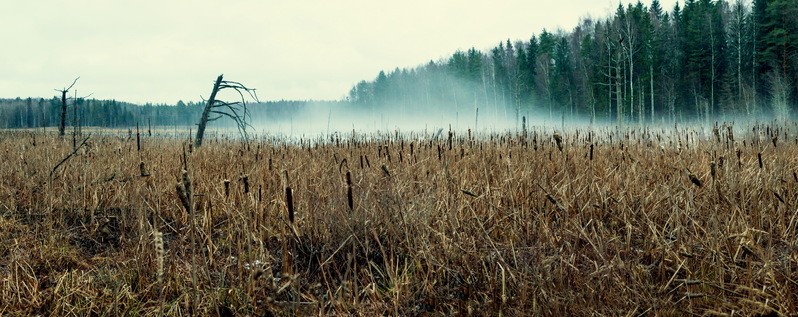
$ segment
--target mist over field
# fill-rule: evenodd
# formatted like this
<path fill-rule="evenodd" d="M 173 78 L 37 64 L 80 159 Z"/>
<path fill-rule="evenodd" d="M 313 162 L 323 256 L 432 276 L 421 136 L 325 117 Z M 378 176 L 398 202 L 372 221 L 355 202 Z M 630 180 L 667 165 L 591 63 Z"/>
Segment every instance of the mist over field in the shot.
<path fill-rule="evenodd" d="M 417 133 L 435 134 L 439 129 L 463 132 L 470 130 L 474 133 L 497 132 L 520 130 L 524 119 L 516 120 L 513 115 L 506 114 L 504 110 L 466 108 L 461 111 L 448 111 L 443 107 L 433 107 L 427 110 L 411 109 L 399 106 L 376 109 L 370 107 L 350 106 L 332 106 L 310 103 L 288 115 L 253 119 L 252 124 L 254 130 L 259 133 L 283 134 L 289 136 L 311 136 L 335 133 L 350 133 L 354 130 L 357 133 L 388 132 Z M 559 118 L 555 121 L 540 119 L 542 115 L 530 111 L 524 114 L 528 126 L 558 126 L 562 123 Z"/>

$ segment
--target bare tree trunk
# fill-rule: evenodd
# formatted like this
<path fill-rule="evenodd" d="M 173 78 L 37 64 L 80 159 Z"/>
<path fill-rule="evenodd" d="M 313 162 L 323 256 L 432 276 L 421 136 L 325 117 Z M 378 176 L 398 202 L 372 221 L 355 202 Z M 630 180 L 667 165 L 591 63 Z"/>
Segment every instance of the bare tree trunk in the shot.
<path fill-rule="evenodd" d="M 61 105 L 60 117 L 59 130 L 59 136 L 64 136 L 65 134 L 66 119 L 67 113 L 67 90 L 62 90 Z"/>
<path fill-rule="evenodd" d="M 643 89 L 643 85 L 639 78 L 638 80 L 638 84 L 640 93 L 638 104 L 638 125 L 641 126 L 644 124 L 645 120 L 645 89 Z"/>
<path fill-rule="evenodd" d="M 715 58 L 716 60 L 714 29 L 713 23 L 711 15 L 708 15 L 708 18 L 710 26 L 711 50 L 711 76 L 710 89 L 711 91 L 709 108 L 708 115 L 714 115 L 715 101 L 715 91 L 716 75 L 716 71 Z M 707 118 L 707 123 L 711 122 L 710 118 Z"/>
<path fill-rule="evenodd" d="M 457 89 L 456 85 L 453 81 L 452 84 L 452 89 L 455 106 L 455 125 L 456 129 L 459 128 L 459 105 L 457 93 Z"/>
<path fill-rule="evenodd" d="M 595 121 L 595 109 L 596 99 L 594 89 L 589 83 L 590 83 L 588 72 L 585 63 L 582 63 L 582 68 L 585 86 L 589 95 L 589 100 L 590 122 L 592 125 Z"/>
<path fill-rule="evenodd" d="M 635 102 L 634 99 L 634 86 L 633 75 L 634 68 L 633 53 L 631 43 L 628 51 L 629 55 L 629 65 L 628 69 L 629 73 L 629 103 L 630 109 L 630 122 L 633 122 L 634 117 L 633 116 Z"/>
<path fill-rule="evenodd" d="M 674 93 L 675 89 L 674 84 L 671 80 L 668 85 L 667 93 L 668 107 L 670 114 L 671 122 L 670 122 L 673 126 L 676 122 L 675 99 L 675 97 Z"/>
<path fill-rule="evenodd" d="M 626 32 L 622 45 L 626 50 L 628 61 L 628 94 L 629 98 L 630 122 L 633 122 L 634 118 L 635 99 L 634 82 L 634 64 L 635 44 L 636 40 L 633 33 L 633 25 L 630 17 L 626 17 L 625 28 L 621 30 Z M 638 122 L 642 122 L 640 120 L 642 114 L 638 112 Z"/>
<path fill-rule="evenodd" d="M 214 105 L 217 93 L 220 85 L 223 79 L 223 75 L 219 75 L 214 85 L 210 96 L 201 116 L 196 133 L 194 147 L 201 147 L 204 135 L 209 116 Z"/>
<path fill-rule="evenodd" d="M 73 88 L 77 81 L 81 77 L 77 77 L 69 87 L 61 90 L 57 89 L 54 89 L 61 93 L 61 108 L 60 115 L 59 132 L 59 136 L 63 137 L 65 135 L 65 131 L 67 112 L 67 94 L 69 90 Z"/>
<path fill-rule="evenodd" d="M 611 46 L 607 43 L 608 53 L 608 66 L 607 70 L 608 104 L 607 108 L 608 110 L 608 120 L 611 120 L 612 112 L 612 96 L 613 92 L 612 79 L 612 57 Z"/>
<path fill-rule="evenodd" d="M 78 118 L 78 108 L 77 99 L 77 95 L 76 91 L 74 95 L 73 114 L 73 118 L 72 122 L 73 128 L 72 135 L 73 143 L 73 147 L 74 149 L 77 145 L 76 141 L 77 141 Z"/>
<path fill-rule="evenodd" d="M 649 72 L 650 76 L 650 82 L 649 80 L 650 88 L 650 99 L 651 105 L 650 103 L 651 124 L 655 123 L 655 108 L 654 104 L 655 104 L 654 82 L 653 62 L 653 58 L 652 57 L 652 61 L 649 66 L 650 66 Z"/>
<path fill-rule="evenodd" d="M 741 69 L 742 65 L 742 39 L 741 35 L 743 26 L 742 1 L 741 0 L 737 0 L 735 5 L 735 9 L 737 21 L 736 35 L 737 63 L 737 77 L 738 99 L 738 103 L 743 102 L 742 77 L 742 73 Z M 746 115 L 750 115 L 749 107 L 746 104 Z"/>
<path fill-rule="evenodd" d="M 624 97 L 622 92 L 622 88 L 625 87 L 625 82 L 621 77 L 623 73 L 621 67 L 622 58 L 620 50 L 618 50 L 618 59 L 616 65 L 616 112 L 617 122 L 620 127 L 624 124 L 624 113 L 623 109 L 624 105 Z"/>
<path fill-rule="evenodd" d="M 752 91 L 753 97 L 752 107 L 755 113 L 758 113 L 759 107 L 757 100 L 757 81 L 756 79 L 757 73 L 756 69 L 757 65 L 757 44 L 756 29 L 752 26 L 752 31 L 753 37 L 752 41 L 753 45 L 752 50 L 752 60 L 751 69 L 752 67 L 751 75 Z M 756 22 L 756 16 L 754 16 L 755 20 Z"/>

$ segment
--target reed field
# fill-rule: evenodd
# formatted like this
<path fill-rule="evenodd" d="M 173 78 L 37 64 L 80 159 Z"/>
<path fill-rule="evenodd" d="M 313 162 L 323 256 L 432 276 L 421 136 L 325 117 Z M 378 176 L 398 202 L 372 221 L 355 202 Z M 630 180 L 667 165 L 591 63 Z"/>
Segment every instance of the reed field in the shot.
<path fill-rule="evenodd" d="M 557 130 L 538 127 L 521 132 L 475 135 L 465 132 L 344 134 L 292 141 L 264 136 L 249 142 L 223 136 L 208 137 L 201 148 L 193 148 L 189 139 L 121 132 L 65 137 L 30 131 L 1 131 L 0 141 L 0 316 L 527 316 L 789 316 L 798 313 L 798 132 L 794 123 L 743 126 L 635 128 L 604 127 Z"/>

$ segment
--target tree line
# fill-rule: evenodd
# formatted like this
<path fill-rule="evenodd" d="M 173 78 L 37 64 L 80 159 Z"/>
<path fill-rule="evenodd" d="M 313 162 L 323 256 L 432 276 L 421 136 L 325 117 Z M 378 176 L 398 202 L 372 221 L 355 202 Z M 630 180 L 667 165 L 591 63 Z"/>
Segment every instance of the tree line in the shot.
<path fill-rule="evenodd" d="M 414 68 L 380 72 L 375 80 L 359 82 L 347 95 L 350 102 L 376 108 L 387 107 L 400 108 L 404 111 L 428 111 L 437 107 L 448 111 L 486 113 L 518 119 L 526 115 L 554 119 L 574 117 L 624 124 L 669 123 L 681 120 L 720 120 L 742 115 L 788 119 L 798 105 L 798 0 L 733 0 L 687 0 L 666 12 L 656 0 L 649 7 L 642 3 L 619 5 L 614 15 L 603 19 L 584 18 L 571 32 L 545 30 L 524 41 L 504 41 L 486 52 L 474 48 L 456 52 L 449 57 Z"/>
<path fill-rule="evenodd" d="M 85 126 L 115 128 L 130 127 L 139 124 L 147 124 L 167 126 L 188 126 L 196 123 L 201 111 L 202 104 L 193 102 L 185 103 L 181 101 L 174 105 L 160 104 L 149 104 L 141 105 L 113 100 L 103 100 L 83 98 L 77 98 L 68 100 L 68 109 L 66 117 L 66 126 Z M 50 99 L 32 98 L 0 99 L 0 126 L 7 128 L 37 128 L 58 127 L 60 118 L 61 101 L 57 96 Z"/>
<path fill-rule="evenodd" d="M 206 102 L 185 102 L 181 100 L 174 104 L 148 104 L 141 105 L 113 100 L 104 100 L 85 98 L 68 99 L 68 109 L 66 117 L 66 125 L 72 127 L 76 126 L 114 128 L 127 128 L 139 125 L 190 127 L 197 125 Z M 49 99 L 33 98 L 0 99 L 0 128 L 54 128 L 59 126 L 61 101 L 57 96 Z M 289 119 L 311 105 L 333 106 L 344 104 L 343 102 L 330 101 L 326 102 L 279 100 L 249 104 L 247 119 L 252 121 L 277 120 Z M 234 127 L 235 123 L 226 118 L 219 119 L 218 126 L 225 127 Z"/>

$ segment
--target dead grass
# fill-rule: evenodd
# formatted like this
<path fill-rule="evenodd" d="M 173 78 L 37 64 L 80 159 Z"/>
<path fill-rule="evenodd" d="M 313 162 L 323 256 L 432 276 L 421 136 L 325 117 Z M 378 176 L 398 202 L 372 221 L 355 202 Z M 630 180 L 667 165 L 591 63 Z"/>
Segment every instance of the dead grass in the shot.
<path fill-rule="evenodd" d="M 273 316 L 312 315 L 775 315 L 795 315 L 798 311 L 798 209 L 798 140 L 788 127 L 761 127 L 753 133 L 735 132 L 735 141 L 722 126 L 711 134 L 696 130 L 619 130 L 612 128 L 551 133 L 531 130 L 523 135 L 460 136 L 438 139 L 415 135 L 358 135 L 290 144 L 278 139 L 262 139 L 248 147 L 223 137 L 209 140 L 198 150 L 184 140 L 142 137 L 139 153 L 135 137 L 94 136 L 50 176 L 53 167 L 74 150 L 70 140 L 47 135 L 5 131 L 0 137 L 0 316 L 244 315 Z M 191 182 L 190 208 L 185 207 L 178 194 L 184 167 Z M 294 221 L 289 220 L 288 192 Z"/>

